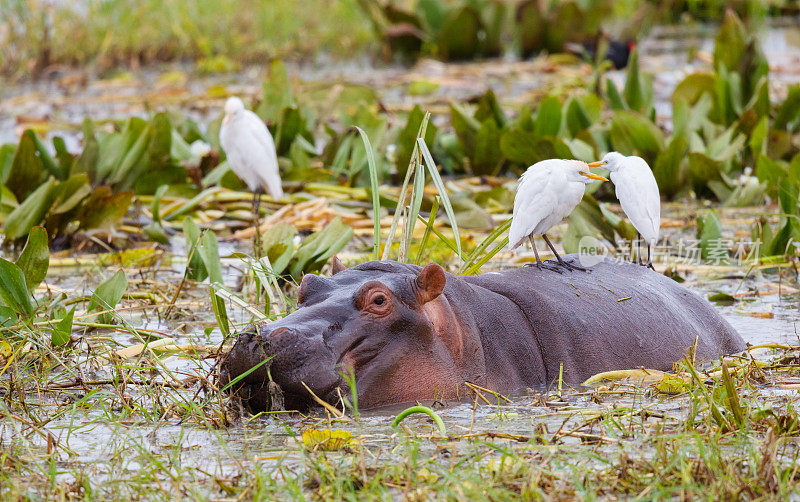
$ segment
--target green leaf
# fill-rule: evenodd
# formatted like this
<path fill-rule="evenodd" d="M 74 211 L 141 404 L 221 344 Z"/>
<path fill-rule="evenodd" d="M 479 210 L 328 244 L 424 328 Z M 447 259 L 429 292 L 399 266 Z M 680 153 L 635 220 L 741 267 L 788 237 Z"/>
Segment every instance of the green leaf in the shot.
<path fill-rule="evenodd" d="M 745 45 L 747 36 L 745 28 L 743 24 L 733 10 L 727 10 L 724 21 L 715 39 L 714 62 L 715 69 L 724 66 L 727 70 L 734 71 L 737 69 L 741 56 L 745 49 Z"/>
<path fill-rule="evenodd" d="M 318 271 L 335 254 L 342 250 L 354 235 L 351 227 L 345 224 L 337 217 L 323 229 L 311 235 L 299 246 L 295 255 L 295 260 L 290 269 L 292 277 L 299 279 L 303 273 Z"/>
<path fill-rule="evenodd" d="M 685 186 L 688 179 L 688 173 L 685 160 L 689 150 L 688 142 L 684 136 L 680 135 L 672 138 L 667 148 L 659 154 L 653 168 L 653 172 L 658 184 L 660 192 L 670 198 L 678 194 Z"/>
<path fill-rule="evenodd" d="M 31 229 L 25 246 L 16 263 L 23 272 L 29 292 L 33 292 L 38 285 L 43 281 L 46 276 L 49 265 L 49 248 L 47 231 L 43 228 L 38 226 Z"/>
<path fill-rule="evenodd" d="M 269 80 L 264 81 L 263 87 L 262 99 L 255 112 L 267 123 L 276 123 L 280 118 L 283 110 L 294 105 L 294 101 L 285 65 L 278 59 L 274 59 L 271 64 Z"/>
<path fill-rule="evenodd" d="M 54 204 L 50 214 L 58 215 L 70 212 L 79 206 L 79 205 L 91 192 L 91 188 L 88 177 L 84 172 L 70 176 L 66 181 L 61 182 L 58 187 L 59 194 L 57 199 Z"/>
<path fill-rule="evenodd" d="M 677 85 L 672 95 L 671 100 L 674 107 L 683 102 L 691 106 L 697 103 L 704 94 L 715 95 L 715 76 L 707 73 L 695 73 L 689 75 Z"/>
<path fill-rule="evenodd" d="M 728 250 L 722 238 L 721 231 L 721 223 L 715 211 L 709 211 L 705 217 L 698 217 L 698 236 L 700 240 L 701 256 L 703 260 L 719 263 L 723 263 L 728 261 Z"/>
<path fill-rule="evenodd" d="M 0 257 L 0 301 L 8 307 L 12 309 L 18 314 L 29 318 L 33 315 L 34 309 L 25 279 L 23 271 L 15 264 Z"/>
<path fill-rule="evenodd" d="M 31 228 L 41 223 L 58 195 L 57 184 L 56 179 L 50 178 L 32 193 L 15 209 L 9 215 L 5 222 L 5 230 L 6 238 L 13 241 L 21 238 L 29 233 Z"/>
<path fill-rule="evenodd" d="M 153 199 L 151 203 L 150 209 L 152 216 L 153 221 L 157 222 L 161 222 L 160 209 L 160 202 L 166 192 L 169 188 L 169 185 L 165 184 L 160 186 L 159 186 L 153 196 Z"/>
<path fill-rule="evenodd" d="M 419 0 L 417 4 L 417 9 L 425 25 L 430 32 L 438 32 L 446 19 L 447 12 L 446 5 L 439 0 Z"/>
<path fill-rule="evenodd" d="M 611 79 L 606 79 L 606 96 L 608 100 L 610 107 L 614 110 L 625 110 L 625 105 L 622 96 L 616 86 Z"/>
<path fill-rule="evenodd" d="M 768 117 L 762 117 L 751 133 L 749 143 L 753 158 L 757 158 L 761 155 L 767 153 L 768 125 Z"/>
<path fill-rule="evenodd" d="M 619 111 L 614 115 L 609 133 L 610 140 L 614 150 L 627 155 L 637 154 L 643 157 L 648 163 L 652 163 L 663 148 L 664 138 L 662 132 L 654 123 L 635 112 Z"/>
<path fill-rule="evenodd" d="M 85 229 L 106 228 L 114 224 L 123 218 L 127 212 L 133 198 L 133 191 L 127 191 L 116 193 L 112 193 L 111 187 L 105 186 L 101 186 L 93 191 L 88 198 L 82 205 L 78 217 L 80 224 L 80 228 Z"/>
<path fill-rule="evenodd" d="M 454 9 L 444 22 L 437 38 L 437 44 L 441 58 L 445 60 L 460 60 L 473 58 L 479 52 L 479 43 L 478 36 L 481 26 L 481 22 L 478 12 L 469 5 L 458 9 Z"/>
<path fill-rule="evenodd" d="M 10 168 L 4 181 L 5 185 L 13 192 L 17 200 L 21 201 L 25 199 L 28 194 L 37 189 L 44 178 L 44 174 L 41 160 L 37 155 L 37 151 L 35 133 L 31 130 L 25 130 L 18 145 Z"/>
<path fill-rule="evenodd" d="M 96 137 L 92 121 L 88 117 L 84 119 L 82 126 L 83 138 L 83 150 L 76 162 L 76 166 L 79 171 L 87 174 L 89 178 L 93 183 L 97 182 L 97 170 L 99 155 L 99 144 Z"/>
<path fill-rule="evenodd" d="M 231 335 L 229 319 L 226 306 L 223 298 L 216 294 L 217 288 L 212 284 L 210 289 L 212 308 L 218 325 L 223 336 L 226 338 Z"/>
<path fill-rule="evenodd" d="M 537 115 L 535 123 L 535 131 L 538 136 L 556 136 L 560 133 L 562 119 L 561 104 L 557 97 L 551 96 L 546 98 L 541 103 Z"/>
<path fill-rule="evenodd" d="M 123 156 L 121 162 L 115 166 L 108 179 L 109 183 L 124 189 L 132 188 L 137 179 L 147 167 L 147 154 L 148 146 L 153 136 L 153 130 L 148 123 L 136 136 L 133 143 Z"/>
<path fill-rule="evenodd" d="M 279 223 L 270 227 L 262 236 L 262 248 L 270 263 L 275 274 L 280 275 L 285 271 L 291 260 L 294 254 L 294 238 L 297 233 L 297 229 L 293 225 L 286 223 Z"/>
<path fill-rule="evenodd" d="M 492 89 L 488 89 L 481 97 L 478 101 L 476 111 L 474 116 L 476 120 L 482 122 L 490 118 L 494 120 L 497 126 L 501 128 L 505 126 L 508 119 Z"/>
<path fill-rule="evenodd" d="M 105 312 L 110 309 L 114 309 L 122 298 L 128 286 L 128 282 L 123 271 L 119 270 L 112 276 L 102 283 L 94 292 L 90 300 L 87 312 L 101 312 L 98 316 L 99 323 L 112 324 L 114 317 L 112 312 Z"/>
<path fill-rule="evenodd" d="M 147 238 L 154 242 L 160 243 L 165 245 L 169 243 L 169 236 L 164 229 L 160 222 L 152 222 L 142 227 L 142 231 L 146 234 Z"/>
<path fill-rule="evenodd" d="M 565 43 L 580 39 L 586 22 L 584 18 L 583 12 L 576 2 L 571 0 L 552 3 L 550 19 L 545 32 L 545 48 L 552 53 L 563 52 Z"/>
<path fill-rule="evenodd" d="M 3 185 L 4 187 L 9 175 L 15 155 L 16 147 L 12 144 L 4 144 L 0 146 L 0 185 Z"/>
<path fill-rule="evenodd" d="M 544 45 L 544 36 L 546 31 L 547 23 L 543 13 L 540 8 L 541 3 L 537 0 L 524 0 L 518 4 L 516 15 L 517 33 L 519 34 L 522 56 L 526 58 L 542 49 Z"/>
<path fill-rule="evenodd" d="M 763 154 L 758 157 L 756 165 L 756 175 L 759 181 L 766 184 L 771 188 L 778 187 L 787 174 L 787 169 L 782 161 L 774 160 Z"/>
<path fill-rule="evenodd" d="M 545 159 L 556 158 L 574 158 L 571 149 L 562 139 L 554 137 L 538 137 L 534 132 L 517 129 L 509 129 L 502 135 L 500 144 L 503 155 L 511 161 L 528 166 Z"/>
<path fill-rule="evenodd" d="M 796 84 L 790 86 L 787 92 L 787 97 L 780 105 L 775 119 L 773 125 L 774 129 L 786 129 L 787 125 L 796 121 L 800 115 L 800 84 Z"/>
<path fill-rule="evenodd" d="M 702 194 L 708 186 L 710 181 L 724 181 L 721 175 L 723 166 L 721 162 L 713 159 L 699 152 L 692 152 L 688 154 L 688 159 L 690 174 L 695 192 L 698 196 Z"/>
<path fill-rule="evenodd" d="M 483 122 L 475 138 L 475 149 L 471 164 L 473 174 L 478 175 L 496 175 L 502 166 L 504 161 L 500 147 L 501 135 L 501 131 L 494 119 L 490 118 Z"/>
<path fill-rule="evenodd" d="M 415 105 L 409 114 L 405 126 L 399 133 L 395 143 L 397 145 L 396 154 L 396 168 L 400 177 L 404 177 L 410 163 L 412 154 L 416 149 L 416 138 L 425 115 L 419 105 Z M 433 124 L 429 123 L 425 133 L 425 139 L 427 144 L 433 144 L 438 128 Z"/>
<path fill-rule="evenodd" d="M 300 108 L 296 107 L 290 107 L 284 109 L 276 132 L 275 139 L 276 150 L 278 155 L 284 155 L 289 152 L 292 143 L 299 137 L 303 137 L 308 141 L 313 143 L 313 136 L 308 129 L 306 118 L 303 115 Z"/>
<path fill-rule="evenodd" d="M 126 174 L 138 163 L 144 159 L 150 131 L 147 123 L 143 118 L 133 117 L 126 122 L 122 131 L 118 133 L 113 133 L 106 136 L 99 142 L 98 161 L 95 176 L 92 180 L 95 185 L 106 183 L 116 184 L 122 182 Z"/>
<path fill-rule="evenodd" d="M 464 147 L 465 153 L 471 158 L 474 154 L 475 147 L 477 140 L 477 134 L 482 124 L 478 120 L 471 116 L 458 104 L 451 103 L 450 107 L 451 121 L 452 126 Z"/>
<path fill-rule="evenodd" d="M 199 251 L 201 233 L 199 228 L 191 217 L 186 217 L 183 221 L 183 229 L 186 242 L 186 249 L 188 261 L 187 266 L 187 277 L 192 280 L 199 281 L 203 281 L 209 276 L 203 260 Z"/>
<path fill-rule="evenodd" d="M 565 117 L 567 128 L 573 137 L 581 131 L 589 128 L 593 122 L 589 116 L 583 104 L 575 98 L 570 98 L 567 103 Z"/>
<path fill-rule="evenodd" d="M 44 169 L 48 172 L 48 174 L 60 180 L 65 179 L 65 175 L 50 154 L 47 148 L 38 136 L 31 130 L 31 134 L 33 138 L 37 153 Z"/>
<path fill-rule="evenodd" d="M 217 240 L 215 233 L 207 229 L 202 235 L 198 251 L 208 273 L 209 278 L 212 283 L 216 283 L 223 284 L 222 272 Z"/>
<path fill-rule="evenodd" d="M 623 91 L 623 95 L 629 109 L 647 113 L 644 109 L 646 102 L 645 92 L 642 86 L 642 80 L 639 74 L 638 57 L 638 50 L 634 48 L 629 55 L 626 80 Z"/>
<path fill-rule="evenodd" d="M 51 344 L 54 346 L 61 346 L 66 345 L 69 341 L 71 336 L 72 330 L 75 307 L 73 307 L 66 315 L 51 328 Z"/>

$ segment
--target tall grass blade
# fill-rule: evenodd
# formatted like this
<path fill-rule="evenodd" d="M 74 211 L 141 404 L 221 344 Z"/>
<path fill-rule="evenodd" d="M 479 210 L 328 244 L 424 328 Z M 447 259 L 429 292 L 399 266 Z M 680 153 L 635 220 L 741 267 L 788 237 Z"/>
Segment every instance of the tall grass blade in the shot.
<path fill-rule="evenodd" d="M 426 165 L 436 187 L 441 197 L 444 208 L 451 225 L 453 232 L 458 255 L 459 259 L 463 259 L 461 252 L 461 248 L 458 227 L 454 212 L 447 193 L 446 189 L 428 148 L 423 138 L 418 138 L 417 141 Z"/>
<path fill-rule="evenodd" d="M 723 381 L 726 389 L 728 404 L 733 416 L 735 422 L 741 429 L 745 423 L 745 415 L 744 410 L 740 402 L 739 396 L 734 384 L 727 365 L 724 359 L 721 359 L 721 364 Z"/>
<path fill-rule="evenodd" d="M 434 200 L 423 237 L 421 241 L 419 249 L 416 258 L 414 262 L 416 264 L 420 264 L 424 251 L 427 246 L 428 241 L 431 233 L 432 227 L 435 224 L 435 220 L 438 213 L 440 199 L 437 195 Z"/>
<path fill-rule="evenodd" d="M 462 275 L 469 275 L 475 270 L 473 266 L 489 246 L 498 238 L 505 233 L 506 233 L 511 224 L 512 219 L 508 218 L 505 222 L 494 229 L 475 249 L 466 259 L 458 272 Z M 481 265 L 494 255 L 498 251 L 494 251 L 489 257 L 484 256 Z"/>
<path fill-rule="evenodd" d="M 408 213 L 406 217 L 405 230 L 403 234 L 403 238 L 400 244 L 400 254 L 399 261 L 406 262 L 409 254 L 411 242 L 413 238 L 413 231 L 417 221 L 417 217 L 419 213 L 424 194 L 425 180 L 425 173 L 424 169 L 416 169 L 414 175 L 414 185 L 412 189 L 411 199 L 411 203 L 408 209 Z"/>
<path fill-rule="evenodd" d="M 420 215 L 418 215 L 418 219 L 423 222 L 426 226 L 430 227 L 432 233 L 435 235 L 450 249 L 463 261 L 463 257 L 460 252 L 460 249 L 449 239 L 433 226 L 433 224 L 429 224 L 429 220 L 427 220 Z"/>
<path fill-rule="evenodd" d="M 506 246 L 508 245 L 508 238 L 506 235 L 497 245 L 488 252 L 479 260 L 473 265 L 465 271 L 462 275 L 474 275 L 481 267 Z"/>
<path fill-rule="evenodd" d="M 401 188 L 399 200 L 394 214 L 387 239 L 381 259 L 386 261 L 389 257 L 389 254 L 399 220 L 405 211 L 405 205 L 407 193 L 407 188 L 412 175 L 415 171 L 417 167 L 421 162 L 416 141 L 414 147 L 403 184 Z M 426 137 L 425 136 L 430 116 L 430 112 L 426 112 L 417 134 L 417 139 Z"/>
<path fill-rule="evenodd" d="M 372 195 L 373 214 L 374 224 L 374 242 L 373 247 L 374 257 L 376 260 L 380 258 L 380 243 L 381 239 L 380 232 L 381 228 L 380 221 L 380 204 L 377 165 L 376 164 L 373 151 L 368 137 L 365 131 L 358 126 L 354 126 L 362 138 L 367 157 L 370 179 L 370 184 Z"/>
<path fill-rule="evenodd" d="M 701 392 L 705 398 L 712 416 L 719 427 L 725 430 L 733 430 L 733 428 L 726 418 L 723 416 L 694 366 L 693 363 L 687 356 L 684 361 L 684 366 L 688 369 Z"/>

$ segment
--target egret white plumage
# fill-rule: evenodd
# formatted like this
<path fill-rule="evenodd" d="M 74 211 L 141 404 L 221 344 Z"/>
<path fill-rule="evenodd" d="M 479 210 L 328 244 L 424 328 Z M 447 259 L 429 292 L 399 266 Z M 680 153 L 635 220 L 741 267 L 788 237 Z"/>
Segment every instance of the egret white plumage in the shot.
<path fill-rule="evenodd" d="M 561 265 L 570 269 L 583 269 L 577 266 L 565 263 L 557 253 L 545 232 L 568 216 L 581 200 L 585 190 L 585 185 L 594 181 L 609 181 L 603 177 L 590 172 L 589 167 L 599 166 L 599 162 L 589 164 L 576 160 L 550 159 L 531 165 L 522 176 L 515 197 L 512 222 L 509 232 L 509 247 L 514 250 L 528 237 L 536 255 L 537 267 L 541 268 L 541 262 L 533 238 L 541 235 Z"/>
<path fill-rule="evenodd" d="M 258 227 L 258 214 L 261 193 L 266 190 L 274 200 L 284 197 L 274 141 L 264 122 L 254 113 L 246 109 L 241 99 L 237 97 L 229 97 L 224 106 L 225 115 L 220 131 L 220 145 L 225 152 L 229 166 L 236 175 L 245 182 L 254 195 L 253 205 L 256 245 L 255 253 L 260 254 L 260 237 Z"/>
<path fill-rule="evenodd" d="M 651 249 L 658 240 L 660 228 L 660 195 L 657 183 L 651 169 L 645 160 L 636 156 L 625 156 L 616 152 L 607 153 L 601 162 L 604 168 L 610 171 L 609 176 L 615 187 L 616 195 L 623 210 L 637 231 L 639 246 L 639 261 L 641 265 L 641 240 L 646 241 L 648 250 L 647 266 L 652 268 Z"/>

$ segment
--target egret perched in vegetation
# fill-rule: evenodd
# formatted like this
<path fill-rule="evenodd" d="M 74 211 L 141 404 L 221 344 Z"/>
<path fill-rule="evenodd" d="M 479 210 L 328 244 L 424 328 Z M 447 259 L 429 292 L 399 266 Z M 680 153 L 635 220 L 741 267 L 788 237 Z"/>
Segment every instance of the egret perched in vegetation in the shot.
<path fill-rule="evenodd" d="M 264 122 L 252 111 L 246 110 L 241 99 L 237 97 L 229 97 L 224 106 L 225 114 L 219 136 L 221 147 L 225 151 L 230 169 L 245 182 L 254 195 L 253 205 L 255 232 L 255 253 L 260 256 L 260 234 L 258 226 L 258 214 L 261 195 L 265 189 L 274 200 L 284 197 L 274 141 Z"/>
<path fill-rule="evenodd" d="M 537 267 L 541 268 L 541 262 L 533 238 L 541 235 L 561 265 L 570 269 L 583 269 L 577 266 L 566 263 L 557 253 L 545 232 L 568 216 L 582 199 L 585 189 L 585 185 L 595 180 L 609 181 L 605 178 L 591 173 L 588 168 L 599 166 L 599 162 L 589 164 L 576 160 L 549 159 L 530 166 L 522 176 L 515 197 L 512 222 L 509 232 L 509 245 L 512 250 L 517 247 L 528 237 L 532 246 L 537 260 Z"/>
<path fill-rule="evenodd" d="M 610 171 L 609 176 L 615 187 L 616 194 L 622 209 L 637 231 L 639 250 L 638 260 L 641 265 L 641 238 L 647 243 L 648 251 L 647 267 L 653 268 L 651 258 L 651 249 L 658 241 L 660 226 L 660 195 L 658 186 L 651 169 L 645 160 L 636 156 L 625 156 L 616 152 L 607 153 L 601 162 L 604 168 Z"/>

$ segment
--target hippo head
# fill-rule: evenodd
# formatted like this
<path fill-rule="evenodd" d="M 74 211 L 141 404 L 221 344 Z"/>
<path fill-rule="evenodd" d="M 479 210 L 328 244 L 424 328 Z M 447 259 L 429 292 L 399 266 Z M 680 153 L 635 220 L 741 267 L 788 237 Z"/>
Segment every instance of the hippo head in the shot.
<path fill-rule="evenodd" d="M 305 409 L 313 402 L 306 387 L 328 403 L 338 403 L 340 393 L 350 395 L 343 375 L 354 374 L 360 407 L 366 408 L 406 401 L 455 396 L 461 383 L 471 378 L 482 359 L 474 356 L 479 339 L 465 331 L 443 293 L 447 276 L 440 266 L 432 263 L 423 268 L 395 262 L 370 262 L 346 269 L 334 257 L 332 277 L 326 278 L 311 274 L 304 276 L 299 289 L 297 310 L 280 320 L 262 325 L 240 337 L 223 366 L 223 371 L 231 378 L 246 371 L 273 354 L 269 365 L 270 376 L 283 390 L 286 409 Z M 266 370 L 261 368 L 244 378 L 244 386 L 257 387 L 250 408 L 257 409 L 266 405 L 265 398 L 258 395 L 265 388 Z M 466 351 L 474 355 L 463 358 Z"/>

